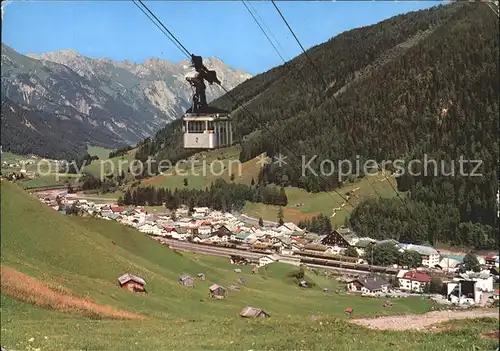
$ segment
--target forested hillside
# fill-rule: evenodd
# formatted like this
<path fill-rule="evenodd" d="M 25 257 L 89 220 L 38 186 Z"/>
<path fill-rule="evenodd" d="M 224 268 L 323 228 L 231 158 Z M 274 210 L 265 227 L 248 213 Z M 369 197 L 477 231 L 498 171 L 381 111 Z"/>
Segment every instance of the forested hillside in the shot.
<path fill-rule="evenodd" d="M 450 176 L 413 177 L 406 175 L 398 178 L 399 190 L 409 192 L 404 204 L 400 199 L 368 202 L 359 207 L 351 217 L 351 225 L 362 234 L 374 237 L 393 237 L 404 241 L 431 242 L 441 241 L 481 248 L 495 245 L 498 238 L 495 196 L 498 186 L 498 62 L 498 19 L 484 3 L 456 4 L 393 17 L 375 25 L 346 32 L 323 44 L 310 49 L 308 54 L 319 69 L 327 87 L 303 55 L 281 66 L 247 81 L 233 90 L 232 94 L 252 112 L 259 122 L 224 97 L 213 102 L 216 106 L 232 109 L 236 134 L 241 138 L 242 151 L 239 159 L 245 161 L 266 151 L 270 156 L 282 153 L 288 156 L 286 167 L 267 166 L 263 179 L 267 182 L 297 186 L 314 192 L 338 187 L 347 177 L 339 179 L 337 174 L 321 177 L 301 175 L 302 159 L 296 155 L 318 156 L 311 168 L 319 170 L 321 160 L 367 160 L 422 159 L 426 154 L 428 159 L 442 160 L 456 173 Z M 171 126 L 159 132 L 156 139 L 146 142 L 138 154 L 143 158 L 147 155 L 167 156 L 171 161 L 185 155 L 187 151 L 182 151 L 179 126 Z M 480 177 L 458 176 L 460 155 L 466 160 L 481 160 Z M 474 164 L 467 164 L 464 171 L 471 172 Z"/>

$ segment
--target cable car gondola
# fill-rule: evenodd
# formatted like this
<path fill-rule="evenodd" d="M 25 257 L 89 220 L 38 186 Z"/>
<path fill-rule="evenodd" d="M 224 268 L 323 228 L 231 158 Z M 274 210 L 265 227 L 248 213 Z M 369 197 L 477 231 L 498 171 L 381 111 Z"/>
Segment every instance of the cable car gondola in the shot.
<path fill-rule="evenodd" d="M 191 55 L 192 64 L 197 73 L 195 77 L 188 77 L 186 78 L 194 89 L 193 104 L 191 108 L 187 110 L 183 117 L 184 131 L 184 136 L 183 141 L 185 149 L 191 149 L 195 148 L 202 149 L 215 149 L 232 145 L 233 141 L 230 113 L 224 110 L 208 106 L 205 92 L 206 88 L 205 84 L 205 80 L 211 84 L 215 83 L 220 84 L 215 71 L 208 70 L 203 64 L 200 56 Z"/>

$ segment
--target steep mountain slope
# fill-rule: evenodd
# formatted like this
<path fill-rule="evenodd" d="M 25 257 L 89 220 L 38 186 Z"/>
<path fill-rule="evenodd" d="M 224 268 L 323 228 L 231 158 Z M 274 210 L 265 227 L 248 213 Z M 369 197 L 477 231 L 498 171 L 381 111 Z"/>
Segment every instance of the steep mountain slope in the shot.
<path fill-rule="evenodd" d="M 30 152 L 40 152 L 46 156 L 56 156 L 49 151 L 57 149 L 59 154 L 64 153 L 72 154 L 73 150 L 83 151 L 82 145 L 87 142 L 110 148 L 134 143 L 151 135 L 167 122 L 179 118 L 190 105 L 191 88 L 184 77 L 194 73 L 188 62 L 177 64 L 158 59 L 148 60 L 141 64 L 126 62 L 117 62 L 107 59 L 91 59 L 70 50 L 49 53 L 38 56 L 34 55 L 25 56 L 2 44 L 2 100 L 9 99 L 9 104 L 27 108 L 33 112 L 29 115 L 47 121 L 47 114 L 52 115 L 51 120 L 71 121 L 77 123 L 65 123 L 75 137 L 75 144 L 68 152 L 66 144 L 54 143 L 46 148 L 38 149 L 33 147 Z M 228 88 L 232 88 L 250 76 L 246 73 L 233 70 L 217 59 L 205 59 L 206 65 L 217 69 L 221 78 Z M 30 149 L 27 145 L 20 147 L 21 139 L 3 144 L 4 149 Z M 208 88 L 208 99 L 221 95 L 220 90 Z M 57 129 L 57 124 L 52 123 L 50 127 L 55 135 L 69 131 Z M 29 134 L 29 130 L 19 126 L 16 135 L 22 136 L 23 131 Z M 43 140 L 50 144 L 53 138 L 45 138 L 44 131 L 38 131 Z M 17 116 L 9 114 L 8 119 L 13 122 Z"/>
<path fill-rule="evenodd" d="M 37 110 L 30 107 L 17 104 L 4 97 L 2 101 L 1 112 L 1 138 L 3 148 L 17 154 L 28 154 L 32 153 L 57 159 L 72 159 L 86 150 L 88 144 L 107 146 L 111 148 L 119 142 L 111 132 L 96 127 L 85 119 L 78 120 L 53 113 Z"/>
<path fill-rule="evenodd" d="M 367 206 L 352 215 L 352 224 L 364 235 L 381 237 L 388 236 L 417 243 L 443 241 L 458 245 L 493 247 L 499 238 L 492 229 L 497 227 L 495 196 L 498 185 L 498 91 L 498 18 L 485 3 L 457 3 L 394 17 L 375 25 L 346 32 L 323 44 L 309 50 L 309 55 L 321 72 L 328 86 L 324 86 L 319 76 L 302 55 L 284 65 L 251 79 L 234 89 L 232 93 L 259 119 L 259 123 L 224 96 L 213 102 L 215 106 L 233 109 L 235 131 L 241 138 L 241 160 L 245 161 L 266 151 L 270 156 L 282 153 L 287 157 L 285 166 L 275 164 L 265 167 L 261 181 L 296 186 L 315 192 L 339 187 L 349 176 L 339 176 L 338 160 L 348 160 L 362 166 L 366 159 L 389 160 L 433 159 L 456 171 L 454 176 L 406 176 L 398 178 L 399 191 L 408 191 L 413 215 L 399 199 L 388 201 L 392 204 Z M 163 146 L 180 144 L 179 124 L 173 124 L 158 133 L 156 140 L 145 142 L 138 155 L 144 159 L 147 153 L 175 160 L 178 155 L 184 156 L 186 151 L 166 150 Z M 467 160 L 482 160 L 481 177 L 460 176 L 459 156 Z M 444 214 L 439 224 L 432 222 L 437 210 Z M 335 169 L 321 167 L 323 160 L 332 160 Z M 310 165 L 318 176 L 302 165 L 317 155 Z M 473 163 L 465 168 L 472 172 Z M 480 228 L 474 227 L 474 223 L 486 226 Z M 364 175 L 362 168 L 357 173 Z"/>

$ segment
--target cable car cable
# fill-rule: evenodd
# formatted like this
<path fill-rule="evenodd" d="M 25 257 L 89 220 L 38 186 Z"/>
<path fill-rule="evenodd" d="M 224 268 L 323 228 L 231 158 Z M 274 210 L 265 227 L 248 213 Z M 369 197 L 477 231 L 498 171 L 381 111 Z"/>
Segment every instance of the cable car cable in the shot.
<path fill-rule="evenodd" d="M 285 145 L 285 143 L 281 142 L 279 138 L 271 132 L 271 131 L 265 124 L 260 121 L 241 103 L 224 87 L 219 82 L 218 84 L 226 93 L 229 96 L 235 101 L 237 105 L 240 105 L 247 114 L 252 117 L 252 119 L 262 126 L 272 136 L 284 146 L 291 152 L 299 158 L 300 158 L 292 149 Z M 167 33 L 165 33 L 163 30 L 162 33 L 165 34 L 170 40 L 171 38 L 166 34 L 170 34 L 180 46 L 181 47 L 177 46 L 183 53 L 187 54 L 190 52 L 186 48 L 166 27 L 149 9 L 141 0 L 138 0 L 151 14 L 160 24 L 164 28 Z M 355 207 L 350 201 L 341 194 L 334 188 L 333 191 L 338 195 L 348 204 L 354 209 Z M 329 191 L 325 191 L 326 195 L 327 194 L 333 199 Z M 349 213 L 345 208 L 342 209 Z"/>
<path fill-rule="evenodd" d="M 276 4 L 274 0 L 271 0 L 272 3 L 280 16 L 297 42 L 301 48 L 306 57 L 316 71 L 320 77 L 326 89 L 328 89 L 328 85 L 325 79 L 306 51 L 298 38 L 286 19 Z M 401 197 L 398 192 L 392 184 L 387 177 L 385 173 L 381 168 L 379 164 L 377 163 L 378 168 L 383 174 L 385 178 L 396 195 L 406 208 L 411 215 L 411 212 L 408 207 L 407 203 Z M 351 125 L 352 123 L 349 118 L 346 118 Z M 338 103 L 338 100 L 333 96 L 334 100 Z"/>
<path fill-rule="evenodd" d="M 151 15 L 155 19 L 170 36 L 169 39 L 175 41 L 178 45 L 178 49 L 180 45 L 181 51 L 189 58 L 191 58 L 191 53 L 186 48 L 173 34 L 157 17 L 147 6 L 148 5 L 144 4 L 142 0 L 137 0 Z"/>
<path fill-rule="evenodd" d="M 271 0 L 272 3 L 279 14 L 285 23 L 297 42 L 301 48 L 306 57 L 314 68 L 322 81 L 324 85 L 325 89 L 329 88 L 327 83 L 323 76 L 310 57 L 299 40 L 295 34 L 293 30 L 279 9 L 274 1 L 275 0 Z"/>
<path fill-rule="evenodd" d="M 247 5 L 244 0 L 242 0 L 242 2 L 245 7 L 248 11 L 254 20 L 257 24 L 260 29 L 265 36 L 276 52 L 283 62 L 286 63 L 285 59 L 283 57 L 275 45 L 265 31 L 255 16 Z"/>
<path fill-rule="evenodd" d="M 286 51 L 283 47 L 279 41 L 275 36 L 272 31 L 266 24 L 266 23 L 259 14 L 257 10 L 252 4 L 250 1 L 247 1 L 248 4 L 253 11 L 256 15 L 257 17 L 270 34 L 281 50 L 285 55 L 286 57 Z"/>

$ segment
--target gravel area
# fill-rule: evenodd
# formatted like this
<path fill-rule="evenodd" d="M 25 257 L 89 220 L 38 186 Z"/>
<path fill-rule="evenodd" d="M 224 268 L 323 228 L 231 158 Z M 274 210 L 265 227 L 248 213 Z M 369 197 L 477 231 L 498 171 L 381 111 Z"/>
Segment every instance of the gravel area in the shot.
<path fill-rule="evenodd" d="M 499 309 L 471 309 L 473 310 L 461 311 L 438 311 L 430 312 L 425 314 L 417 315 L 387 316 L 375 318 L 354 319 L 350 322 L 373 329 L 386 330 L 423 330 L 434 324 L 440 323 L 456 319 L 479 318 L 488 317 L 499 318 Z"/>

